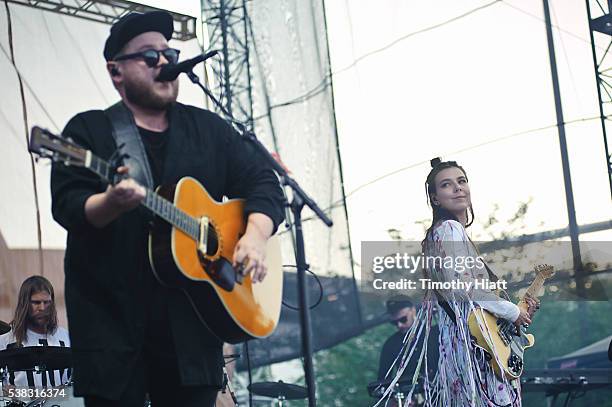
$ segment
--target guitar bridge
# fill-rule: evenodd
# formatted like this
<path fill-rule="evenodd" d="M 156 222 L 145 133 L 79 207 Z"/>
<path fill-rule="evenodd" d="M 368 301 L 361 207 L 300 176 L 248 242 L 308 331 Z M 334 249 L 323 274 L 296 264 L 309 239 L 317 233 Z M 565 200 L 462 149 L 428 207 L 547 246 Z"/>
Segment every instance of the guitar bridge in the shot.
<path fill-rule="evenodd" d="M 520 376 L 523 370 L 523 359 L 513 351 L 512 351 L 510 356 L 508 359 L 508 368 L 512 374 L 516 376 Z"/>

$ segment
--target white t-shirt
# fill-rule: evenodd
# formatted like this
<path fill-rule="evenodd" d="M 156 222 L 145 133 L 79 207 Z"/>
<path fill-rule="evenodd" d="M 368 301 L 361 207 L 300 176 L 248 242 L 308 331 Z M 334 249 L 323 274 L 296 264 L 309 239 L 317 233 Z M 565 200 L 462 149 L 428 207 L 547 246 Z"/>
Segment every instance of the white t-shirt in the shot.
<path fill-rule="evenodd" d="M 56 387 L 68 383 L 71 375 L 71 369 L 47 371 L 38 373 L 21 371 L 9 372 L 6 379 L 3 384 L 11 384 L 18 388 L 33 387 Z M 27 338 L 22 346 L 55 346 L 70 347 L 70 341 L 68 331 L 59 326 L 54 334 L 40 334 L 27 329 Z M 0 336 L 0 350 L 16 347 L 16 341 L 12 331 L 10 331 Z"/>

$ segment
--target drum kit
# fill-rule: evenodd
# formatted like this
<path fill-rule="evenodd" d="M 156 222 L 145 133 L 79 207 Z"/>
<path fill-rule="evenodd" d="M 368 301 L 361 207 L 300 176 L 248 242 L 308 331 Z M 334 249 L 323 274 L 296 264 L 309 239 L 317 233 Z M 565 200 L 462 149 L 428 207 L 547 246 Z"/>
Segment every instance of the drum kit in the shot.
<path fill-rule="evenodd" d="M 54 346 L 33 346 L 7 349 L 0 351 L 0 407 L 84 407 L 84 399 L 73 396 L 72 383 L 60 387 L 36 389 L 32 388 L 13 388 L 1 385 L 7 383 L 8 371 L 23 371 L 41 374 L 51 370 L 63 370 L 72 367 L 71 348 Z M 258 382 L 248 386 L 249 391 L 257 395 L 275 399 L 278 407 L 282 407 L 287 400 L 307 399 L 307 388 L 300 386 L 279 381 L 277 382 Z M 0 320 L 0 335 L 10 331 L 10 326 Z"/>
<path fill-rule="evenodd" d="M 72 367 L 72 361 L 70 349 L 65 347 L 51 346 L 34 346 L 8 349 L 0 351 L 0 407 L 84 407 L 83 398 L 74 397 L 71 384 L 53 388 L 16 388 L 5 386 L 3 387 L 3 383 L 7 383 L 7 376 L 9 371 L 24 371 L 36 374 L 43 374 L 48 370 L 63 370 Z M 0 334 L 7 333 L 10 329 L 8 324 L 0 321 Z"/>
<path fill-rule="evenodd" d="M 282 407 L 285 400 L 292 400 L 303 399 L 307 398 L 307 390 L 305 387 L 293 384 L 285 383 L 281 380 L 277 382 L 258 382 L 248 386 L 248 390 L 254 394 L 275 399 L 276 399 L 278 407 Z"/>

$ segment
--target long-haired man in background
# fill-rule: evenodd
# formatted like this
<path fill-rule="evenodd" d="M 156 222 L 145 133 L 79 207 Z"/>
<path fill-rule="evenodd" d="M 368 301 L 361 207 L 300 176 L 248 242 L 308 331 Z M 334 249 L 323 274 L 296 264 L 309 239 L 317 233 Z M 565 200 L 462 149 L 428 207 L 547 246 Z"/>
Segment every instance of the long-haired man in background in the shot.
<path fill-rule="evenodd" d="M 52 285 L 46 278 L 36 275 L 28 278 L 22 283 L 19 293 L 18 300 L 13 319 L 10 324 L 12 330 L 0 336 L 0 350 L 11 349 L 18 347 L 41 346 L 55 346 L 70 347 L 68 331 L 58 325 L 54 290 Z M 30 371 L 9 371 L 8 380 L 3 384 L 8 387 L 24 388 L 29 387 L 55 387 L 69 382 L 69 370 L 60 370 L 37 373 Z"/>

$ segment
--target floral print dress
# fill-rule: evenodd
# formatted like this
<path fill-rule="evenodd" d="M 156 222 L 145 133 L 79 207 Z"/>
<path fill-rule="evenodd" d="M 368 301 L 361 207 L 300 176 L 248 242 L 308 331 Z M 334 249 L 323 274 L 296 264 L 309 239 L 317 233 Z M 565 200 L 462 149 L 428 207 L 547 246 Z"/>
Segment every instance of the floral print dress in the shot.
<path fill-rule="evenodd" d="M 475 308 L 483 308 L 497 316 L 512 321 L 516 320 L 520 312 L 519 308 L 511 302 L 503 299 L 489 289 L 474 289 L 475 281 L 488 278 L 487 269 L 472 262 L 455 261 L 461 257 L 476 259 L 479 255 L 461 223 L 453 220 L 445 220 L 436 225 L 426 241 L 425 254 L 428 258 L 454 259 L 453 264 L 442 262 L 426 267 L 426 276 L 433 281 L 458 281 L 462 283 L 472 283 L 470 289 L 454 289 L 429 291 L 413 325 L 406 335 L 402 349 L 395 361 L 398 371 L 392 379 L 396 383 L 410 360 L 418 357 L 419 365 L 412 381 L 412 389 L 404 406 L 408 406 L 417 387 L 418 372 L 432 372 L 431 366 L 427 366 L 427 344 L 432 324 L 437 318 L 439 331 L 439 358 L 436 374 L 425 373 L 422 379 L 423 405 L 429 407 L 487 407 L 492 406 L 521 407 L 520 384 L 518 380 L 510 382 L 495 375 L 484 351 L 472 343 L 468 326 L 468 316 Z M 423 335 L 425 336 L 420 354 L 414 354 L 410 345 Z M 391 397 L 392 384 L 375 406 L 385 406 Z M 455 316 L 454 321 L 441 305 L 444 300 Z"/>

